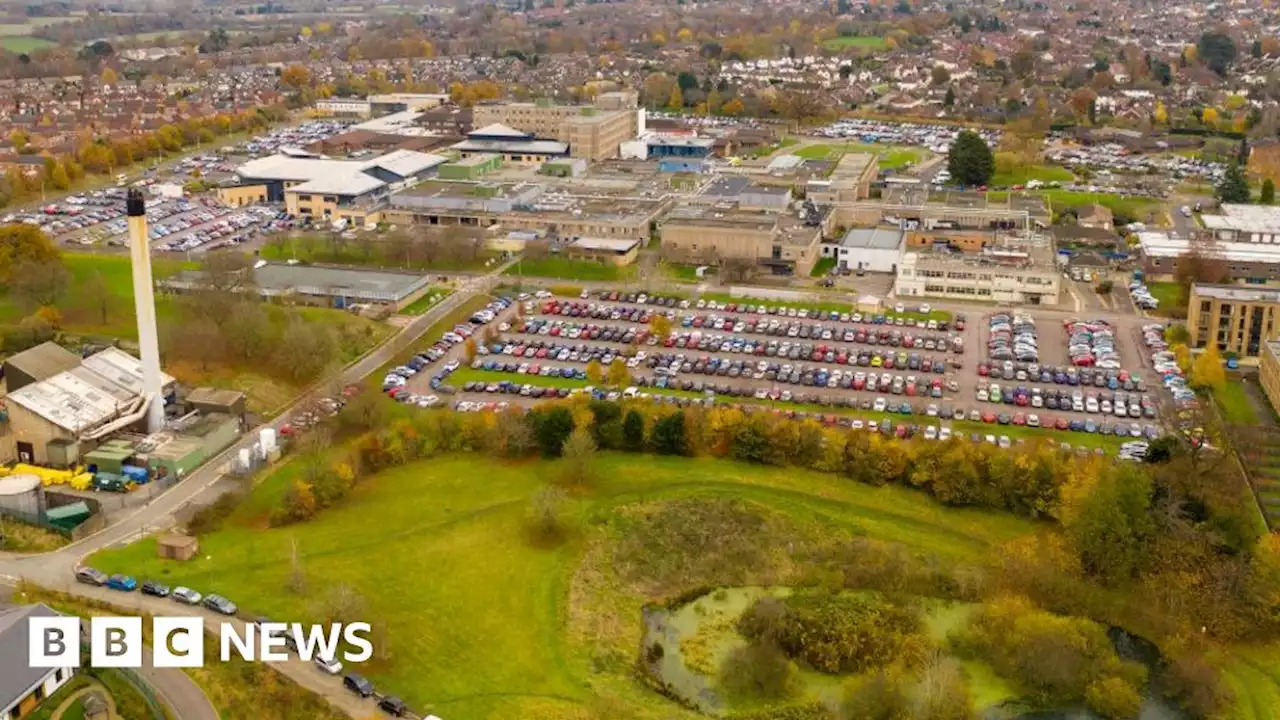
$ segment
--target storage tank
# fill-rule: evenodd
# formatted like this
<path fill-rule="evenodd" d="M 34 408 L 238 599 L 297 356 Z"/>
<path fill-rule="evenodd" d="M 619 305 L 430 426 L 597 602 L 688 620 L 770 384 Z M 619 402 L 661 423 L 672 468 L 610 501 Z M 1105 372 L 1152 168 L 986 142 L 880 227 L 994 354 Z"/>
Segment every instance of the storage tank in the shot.
<path fill-rule="evenodd" d="M 265 453 L 271 453 L 276 447 L 276 434 L 274 428 L 266 428 L 260 431 L 260 443 Z"/>
<path fill-rule="evenodd" d="M 0 509 L 11 511 L 30 517 L 39 517 L 42 509 L 42 484 L 39 476 L 32 474 L 17 474 L 0 478 Z"/>

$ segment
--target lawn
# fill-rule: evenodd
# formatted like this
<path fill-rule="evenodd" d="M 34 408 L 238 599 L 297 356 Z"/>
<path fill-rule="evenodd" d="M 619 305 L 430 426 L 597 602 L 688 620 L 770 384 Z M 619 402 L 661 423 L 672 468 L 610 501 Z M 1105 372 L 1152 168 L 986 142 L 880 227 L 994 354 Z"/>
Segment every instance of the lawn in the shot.
<path fill-rule="evenodd" d="M 835 257 L 823 257 L 816 262 L 810 274 L 811 277 L 825 277 L 830 271 L 836 267 L 837 261 Z"/>
<path fill-rule="evenodd" d="M 635 275 L 634 266 L 621 267 L 609 264 L 583 260 L 575 260 L 563 257 L 547 257 L 534 260 L 520 260 L 503 274 L 510 276 L 531 276 L 588 281 L 620 281 L 629 279 Z"/>
<path fill-rule="evenodd" d="M 374 234 L 363 232 L 354 240 L 347 240 L 335 235 L 324 233 L 274 239 L 264 244 L 260 251 L 261 259 L 280 261 L 294 259 L 304 262 L 340 265 L 417 270 L 454 271 L 471 271 L 483 269 L 496 255 L 484 251 L 471 258 L 440 255 L 429 260 L 415 260 L 407 262 L 402 258 L 387 257 L 389 245 Z"/>
<path fill-rule="evenodd" d="M 1226 423 L 1244 425 L 1255 425 L 1259 421 L 1254 407 L 1243 385 L 1236 379 L 1224 384 L 1215 390 L 1214 397 Z"/>
<path fill-rule="evenodd" d="M 663 275 L 672 280 L 679 282 L 695 283 L 702 282 L 703 278 L 698 278 L 697 273 L 698 265 L 663 262 L 661 266 Z M 709 276 L 714 274 L 715 267 L 709 267 L 706 273 Z"/>
<path fill-rule="evenodd" d="M 925 150 L 917 147 L 867 143 L 850 142 L 852 143 L 823 143 L 808 145 L 798 150 L 793 154 L 806 159 L 836 161 L 846 153 L 866 153 L 878 156 L 878 165 L 883 170 L 899 169 L 909 164 L 919 162 L 926 154 Z"/>
<path fill-rule="evenodd" d="M 856 536 L 899 543 L 911 552 L 937 556 L 944 564 L 984 562 L 998 544 L 1033 531 L 1036 525 L 1005 513 L 944 508 L 921 493 L 895 487 L 876 488 L 809 471 L 670 457 L 603 455 L 594 491 L 569 494 L 561 510 L 572 531 L 567 543 L 548 548 L 529 541 L 526 528 L 531 497 L 556 473 L 555 465 L 536 461 L 505 463 L 471 456 L 447 456 L 390 470 L 361 484 L 344 506 L 325 512 L 307 524 L 266 530 L 265 516 L 298 471 L 297 463 L 283 466 L 266 479 L 219 532 L 202 537 L 200 558 L 184 563 L 157 559 L 153 538 L 100 553 L 89 560 L 93 566 L 225 594 L 250 614 L 314 621 L 317 595 L 340 584 L 358 589 L 390 655 L 361 668 L 382 690 L 403 696 L 415 710 L 458 720 L 506 717 L 561 719 L 593 717 L 692 718 L 697 716 L 645 690 L 633 679 L 633 660 L 641 630 L 640 610 L 650 596 L 617 575 L 613 553 L 647 537 L 634 520 L 636 511 L 692 504 L 733 503 L 765 514 L 809 536 Z M 310 580 L 309 592 L 297 595 L 286 589 L 296 568 Z"/>
<path fill-rule="evenodd" d="M 883 49 L 887 44 L 886 38 L 875 36 L 840 36 L 823 41 L 823 47 L 828 50 L 837 52 L 851 48 L 874 50 Z"/>
<path fill-rule="evenodd" d="M 33 553 L 48 552 L 62 547 L 69 543 L 69 538 L 59 533 L 40 527 L 20 522 L 0 515 L 0 551 Z"/>
<path fill-rule="evenodd" d="M 699 295 L 699 299 L 728 303 L 763 305 L 769 307 L 784 308 L 800 310 L 813 310 L 843 313 L 852 313 L 854 309 L 852 303 L 832 302 L 801 302 L 779 301 L 759 298 L 745 297 L 737 297 L 728 293 L 714 292 L 706 292 Z"/>
<path fill-rule="evenodd" d="M 1150 292 L 1159 302 L 1159 307 L 1150 314 L 1168 317 L 1186 317 L 1186 308 L 1181 301 L 1181 289 L 1177 282 L 1149 282 L 1146 286 Z"/>
<path fill-rule="evenodd" d="M 1036 180 L 1047 183 L 1052 182 L 1069 183 L 1074 181 L 1075 177 L 1071 171 L 1060 166 L 1042 165 L 1036 165 L 1025 167 L 1020 167 L 1008 172 L 997 172 L 990 180 L 990 185 L 1003 186 L 1023 185 L 1032 180 Z"/>
<path fill-rule="evenodd" d="M 1123 216 L 1138 222 L 1146 222 L 1149 215 L 1157 222 L 1162 211 L 1161 201 L 1151 198 L 1127 197 L 1114 194 L 1071 191 L 1060 189 L 1049 189 L 1031 191 L 1043 195 L 1050 203 L 1051 211 L 1056 214 L 1069 208 L 1096 203 L 1111 209 L 1117 217 L 1117 225 L 1121 224 Z"/>
<path fill-rule="evenodd" d="M 21 35 L 6 35 L 0 38 L 0 49 L 12 53 L 30 53 L 54 46 L 54 43 L 46 39 Z"/>
<path fill-rule="evenodd" d="M 447 288 L 439 287 L 430 287 L 424 295 L 400 310 L 400 314 L 409 315 L 421 315 L 431 308 L 451 295 L 453 291 Z"/>

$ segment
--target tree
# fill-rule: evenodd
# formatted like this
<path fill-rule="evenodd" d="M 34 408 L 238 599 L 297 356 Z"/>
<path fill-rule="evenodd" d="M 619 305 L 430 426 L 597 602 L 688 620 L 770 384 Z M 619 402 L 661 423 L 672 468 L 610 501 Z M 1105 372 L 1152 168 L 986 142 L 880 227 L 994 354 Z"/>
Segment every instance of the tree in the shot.
<path fill-rule="evenodd" d="M 1137 717 L 1142 705 L 1142 696 L 1130 683 L 1119 677 L 1113 676 L 1092 683 L 1087 687 L 1085 699 L 1089 708 L 1106 718 L 1130 718 Z"/>
<path fill-rule="evenodd" d="M 472 362 L 475 360 L 478 350 L 476 341 L 474 337 L 468 337 L 464 344 L 465 355 L 468 362 Z"/>
<path fill-rule="evenodd" d="M 101 79 L 104 85 L 114 85 L 118 83 L 120 77 L 112 68 L 108 67 L 103 69 L 101 75 Z"/>
<path fill-rule="evenodd" d="M 655 313 L 649 320 L 650 330 L 653 335 L 661 340 L 667 339 L 670 335 L 672 331 L 671 320 L 664 315 Z"/>
<path fill-rule="evenodd" d="M 991 149 L 982 137 L 972 131 L 966 130 L 958 134 L 950 149 L 948 161 L 948 169 L 953 179 L 962 185 L 978 186 L 987 184 L 994 172 L 995 161 Z"/>
<path fill-rule="evenodd" d="M 1160 125 L 1168 124 L 1169 118 L 1167 109 L 1163 101 L 1157 101 L 1152 118 L 1153 123 Z"/>
<path fill-rule="evenodd" d="M 281 73 L 281 83 L 294 90 L 299 90 L 310 83 L 311 79 L 310 71 L 303 65 L 296 64 L 286 67 Z"/>
<path fill-rule="evenodd" d="M 667 104 L 668 109 L 674 112 L 677 112 L 683 109 L 684 105 L 683 93 L 678 85 L 672 86 L 672 89 Z"/>
<path fill-rule="evenodd" d="M 1203 33 L 1196 44 L 1196 55 L 1209 69 L 1224 77 L 1226 72 L 1237 56 L 1237 47 L 1230 36 L 1217 31 Z"/>
<path fill-rule="evenodd" d="M 588 380 L 593 384 L 602 384 L 604 379 L 604 373 L 600 364 L 597 360 L 593 360 L 588 363 L 585 371 Z"/>
<path fill-rule="evenodd" d="M 615 357 L 608 368 L 606 380 L 608 385 L 615 386 L 623 386 L 630 383 L 631 377 L 624 359 L 620 357 Z"/>
<path fill-rule="evenodd" d="M 1269 177 L 1264 179 L 1261 188 L 1259 200 L 1260 204 L 1270 205 L 1275 203 L 1275 182 Z"/>
<path fill-rule="evenodd" d="M 70 275 L 59 259 L 40 262 L 26 261 L 17 264 L 10 280 L 10 293 L 20 304 L 29 309 L 48 306 L 56 306 L 66 292 L 70 282 Z"/>
<path fill-rule="evenodd" d="M 30 137 L 26 132 L 18 128 L 16 128 L 10 132 L 8 139 L 15 152 L 21 153 L 25 153 L 30 142 Z"/>
<path fill-rule="evenodd" d="M 1150 541 L 1156 529 L 1151 515 L 1152 481 L 1147 473 L 1132 465 L 1117 465 L 1105 470 L 1083 497 L 1064 510 L 1064 526 L 1074 545 L 1084 571 L 1104 583 L 1115 584 L 1129 579 L 1146 566 Z"/>
<path fill-rule="evenodd" d="M 559 457 L 574 428 L 573 416 L 568 408 L 559 405 L 531 410 L 528 416 L 533 427 L 536 441 L 542 455 L 547 458 Z"/>
<path fill-rule="evenodd" d="M 632 452 L 638 452 L 643 451 L 645 444 L 645 423 L 643 415 L 637 409 L 631 408 L 626 413 L 623 423 L 623 449 Z"/>
<path fill-rule="evenodd" d="M 555 543 L 564 537 L 563 507 L 566 497 L 564 491 L 557 487 L 548 485 L 541 488 L 532 496 L 529 516 L 530 528 L 535 540 L 541 543 Z"/>
<path fill-rule="evenodd" d="M 66 166 L 63 162 L 55 162 L 49 179 L 53 187 L 58 190 L 66 190 L 70 188 L 71 182 Z"/>
<path fill-rule="evenodd" d="M 687 443 L 685 429 L 685 414 L 681 409 L 676 412 L 662 418 L 655 423 L 652 432 L 652 441 L 654 449 L 658 454 L 673 455 L 687 455 Z"/>
<path fill-rule="evenodd" d="M 954 106 L 956 97 L 954 89 L 952 86 L 948 86 L 944 99 L 944 107 L 950 107 Z"/>
<path fill-rule="evenodd" d="M 562 451 L 561 479 L 564 484 L 571 487 L 582 487 L 591 485 L 597 477 L 595 467 L 598 447 L 589 427 L 579 427 L 572 432 L 563 444 Z"/>
<path fill-rule="evenodd" d="M 1205 107 L 1201 113 L 1201 121 L 1207 128 L 1215 128 L 1218 124 L 1220 120 L 1220 114 L 1216 108 L 1212 107 Z"/>
<path fill-rule="evenodd" d="M 54 335 L 54 329 L 49 321 L 37 313 L 26 316 L 20 321 L 19 326 L 23 333 L 27 335 L 30 346 L 34 346 L 51 339 Z"/>
<path fill-rule="evenodd" d="M 935 86 L 941 86 L 949 82 L 951 78 L 950 72 L 943 65 L 935 65 L 932 70 L 930 75 L 931 79 L 931 83 Z"/>
<path fill-rule="evenodd" d="M 735 97 L 724 104 L 721 110 L 721 114 L 732 117 L 736 117 L 746 110 L 741 98 Z"/>
<path fill-rule="evenodd" d="M 1248 203 L 1250 199 L 1250 191 L 1247 179 L 1242 168 L 1237 163 L 1232 163 L 1227 168 L 1221 180 L 1216 188 L 1216 196 L 1224 203 Z"/>
<path fill-rule="evenodd" d="M 1189 383 L 1192 387 L 1209 391 L 1217 390 L 1226 384 L 1225 370 L 1222 359 L 1215 345 L 1211 344 L 1193 360 Z"/>
<path fill-rule="evenodd" d="M 287 377 L 297 382 L 304 382 L 314 380 L 338 358 L 338 342 L 331 328 L 307 323 L 301 320 L 292 320 L 285 329 L 275 350 L 277 357 L 276 361 Z"/>

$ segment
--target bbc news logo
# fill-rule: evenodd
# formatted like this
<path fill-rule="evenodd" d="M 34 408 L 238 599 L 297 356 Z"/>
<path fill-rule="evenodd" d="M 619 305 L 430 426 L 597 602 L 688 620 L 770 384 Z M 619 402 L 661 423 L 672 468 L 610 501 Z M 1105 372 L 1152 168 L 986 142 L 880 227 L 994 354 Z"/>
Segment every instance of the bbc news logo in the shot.
<path fill-rule="evenodd" d="M 373 649 L 369 637 L 371 629 L 368 623 L 314 625 L 268 622 L 239 626 L 225 622 L 220 624 L 218 633 L 220 661 L 228 663 L 236 656 L 248 661 L 283 662 L 289 660 L 289 641 L 302 661 L 310 661 L 317 657 L 331 660 L 339 658 L 348 663 L 361 663 L 371 658 Z M 136 668 L 142 666 L 144 648 L 143 617 L 92 617 L 89 623 L 90 666 L 102 668 Z M 205 661 L 205 625 L 201 617 L 154 617 L 152 625 L 152 666 L 160 668 L 187 668 L 203 666 Z M 81 662 L 81 619 L 77 617 L 30 617 L 29 622 L 29 667 L 34 668 L 80 667 Z"/>

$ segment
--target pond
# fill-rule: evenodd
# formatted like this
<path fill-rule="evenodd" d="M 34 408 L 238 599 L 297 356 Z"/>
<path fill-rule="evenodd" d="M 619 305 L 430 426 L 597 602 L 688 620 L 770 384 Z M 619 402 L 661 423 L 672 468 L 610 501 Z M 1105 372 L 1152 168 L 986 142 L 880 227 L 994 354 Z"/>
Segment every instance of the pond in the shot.
<path fill-rule="evenodd" d="M 647 607 L 643 613 L 644 667 L 672 698 L 709 716 L 722 716 L 732 711 L 746 709 L 720 690 L 718 679 L 720 663 L 733 651 L 747 643 L 735 630 L 736 620 L 761 596 L 785 597 L 793 593 L 790 587 L 736 587 L 715 590 L 675 608 Z M 960 661 L 969 679 L 971 693 L 986 720 L 1105 720 L 1083 707 L 1026 712 L 1013 688 L 984 663 L 967 659 Z M 976 605 L 923 599 L 925 624 L 934 640 L 941 644 L 949 633 L 965 624 Z M 838 702 L 847 678 L 803 670 L 799 674 L 801 691 L 787 703 L 819 701 L 829 705 Z M 1154 677 L 1162 656 L 1153 644 L 1114 627 L 1107 633 L 1121 658 L 1143 663 Z M 1137 720 L 1188 720 L 1188 716 L 1151 686 Z"/>

